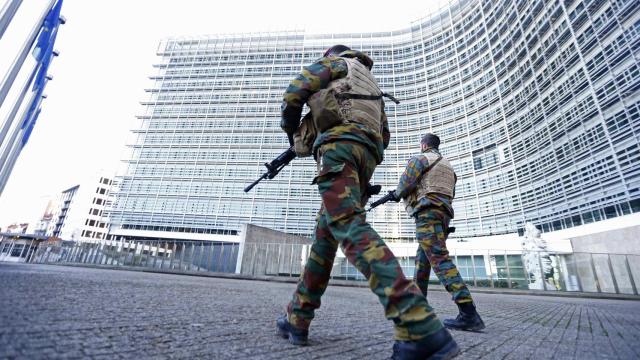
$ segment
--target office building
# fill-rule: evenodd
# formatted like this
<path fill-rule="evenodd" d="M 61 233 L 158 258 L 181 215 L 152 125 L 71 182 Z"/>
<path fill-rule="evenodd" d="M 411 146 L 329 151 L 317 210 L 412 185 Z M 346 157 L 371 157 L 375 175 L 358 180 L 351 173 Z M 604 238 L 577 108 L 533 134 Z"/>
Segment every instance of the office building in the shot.
<path fill-rule="evenodd" d="M 96 242 L 107 238 L 108 220 L 104 215 L 104 209 L 110 198 L 111 178 L 100 175 L 99 179 L 80 185 L 76 185 L 62 192 L 57 199 L 53 215 L 48 215 L 52 204 L 48 204 L 42 222 L 47 224 L 45 235 L 62 239 L 89 242 Z M 40 235 L 42 230 L 36 232 L 36 235 Z M 50 216 L 51 220 L 45 222 Z"/>
<path fill-rule="evenodd" d="M 242 189 L 266 170 L 263 165 L 289 147 L 285 136 L 278 126 L 281 97 L 290 80 L 334 43 L 365 51 L 376 61 L 373 71 L 382 89 L 401 100 L 401 104 L 385 104 L 393 139 L 371 182 L 394 189 L 408 159 L 419 151 L 419 140 L 426 131 L 440 135 L 442 153 L 450 159 L 458 175 L 455 209 L 456 238 L 523 233 L 525 222 L 531 222 L 544 232 L 566 229 L 640 211 L 640 65 L 640 9 L 635 1 L 571 1 L 460 0 L 398 31 L 345 34 L 309 34 L 302 31 L 224 35 L 164 40 L 158 46 L 158 60 L 142 113 L 125 161 L 127 169 L 117 180 L 117 195 L 110 209 L 112 234 L 141 239 L 159 238 L 232 241 L 243 224 L 251 223 L 294 234 L 311 235 L 320 202 L 316 187 L 310 184 L 317 170 L 312 158 L 296 159 L 274 179 L 264 181 L 247 194 Z M 369 222 L 389 241 L 413 241 L 415 226 L 400 204 L 388 204 L 368 214 Z"/>

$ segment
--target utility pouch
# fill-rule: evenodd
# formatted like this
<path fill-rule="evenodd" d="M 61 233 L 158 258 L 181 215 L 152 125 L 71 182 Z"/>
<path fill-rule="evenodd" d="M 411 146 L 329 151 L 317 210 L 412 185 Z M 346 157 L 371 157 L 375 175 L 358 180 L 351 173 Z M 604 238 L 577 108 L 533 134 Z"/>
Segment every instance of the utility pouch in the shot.
<path fill-rule="evenodd" d="M 344 170 L 345 164 L 341 162 L 340 164 L 330 165 L 325 165 L 321 167 L 317 176 L 313 179 L 312 184 L 316 184 L 320 182 L 329 180 L 338 176 Z"/>
<path fill-rule="evenodd" d="M 294 147 L 295 154 L 299 157 L 307 157 L 313 154 L 312 153 L 313 145 L 317 136 L 317 132 L 313 117 L 311 112 L 308 112 L 303 118 L 300 125 L 296 131 L 293 135 Z"/>
<path fill-rule="evenodd" d="M 313 121 L 318 132 L 322 133 L 328 129 L 343 123 L 343 120 L 341 116 L 341 110 L 337 100 L 335 90 L 333 89 L 322 89 L 311 96 L 307 102 L 313 115 Z"/>

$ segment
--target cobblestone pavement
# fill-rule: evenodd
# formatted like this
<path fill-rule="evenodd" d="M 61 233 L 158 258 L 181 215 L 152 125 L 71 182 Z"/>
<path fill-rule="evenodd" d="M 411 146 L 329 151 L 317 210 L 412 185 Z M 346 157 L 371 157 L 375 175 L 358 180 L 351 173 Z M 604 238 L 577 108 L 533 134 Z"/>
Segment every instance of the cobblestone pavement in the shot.
<path fill-rule="evenodd" d="M 286 359 L 384 359 L 390 355 L 392 343 L 392 326 L 384 317 L 375 297 L 368 289 L 330 286 L 310 331 L 310 346 L 302 348 L 293 346 L 275 335 L 275 319 L 283 310 L 294 288 L 293 284 L 71 267 L 0 263 L 0 358 L 94 358 L 98 359 L 133 358 Z M 640 359 L 640 302 L 496 294 L 475 294 L 475 299 L 487 326 L 483 333 L 451 332 L 463 349 L 460 359 Z M 443 291 L 433 291 L 428 298 L 442 319 L 456 315 L 456 307 Z"/>

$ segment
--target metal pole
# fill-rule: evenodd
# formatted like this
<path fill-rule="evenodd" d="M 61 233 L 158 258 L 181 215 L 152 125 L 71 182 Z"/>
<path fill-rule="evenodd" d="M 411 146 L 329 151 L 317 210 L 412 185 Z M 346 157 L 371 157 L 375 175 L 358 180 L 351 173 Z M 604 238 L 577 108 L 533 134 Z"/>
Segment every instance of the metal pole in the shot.
<path fill-rule="evenodd" d="M 523 256 L 525 255 L 525 251 L 524 251 L 520 254 L 520 258 L 522 262 L 523 273 L 525 278 L 527 289 L 529 289 L 530 281 L 530 275 L 526 266 L 526 262 L 524 261 Z"/>
<path fill-rule="evenodd" d="M 183 244 L 181 253 L 179 263 L 179 270 L 181 271 L 183 270 L 182 265 L 184 257 L 185 248 L 184 244 Z"/>
<path fill-rule="evenodd" d="M 169 265 L 169 269 L 172 270 L 173 268 L 173 261 L 175 256 L 175 252 L 176 246 L 175 240 L 174 240 L 172 248 L 172 252 L 170 256 L 171 256 Z"/>
<path fill-rule="evenodd" d="M 107 246 L 107 242 L 103 240 L 101 242 L 101 250 L 100 265 L 106 264 L 107 262 L 107 255 L 105 249 Z"/>
<path fill-rule="evenodd" d="M 56 0 L 50 0 L 46 8 L 44 9 L 23 45 L 21 50 L 14 60 L 9 71 L 5 76 L 1 83 L 0 90 L 0 108 L 5 100 L 9 91 L 30 51 L 42 26 L 44 20 L 53 6 Z"/>
<path fill-rule="evenodd" d="M 0 39 L 1 39 L 9 24 L 10 24 L 13 17 L 22 3 L 22 0 L 9 0 L 5 5 L 0 11 Z"/>
<path fill-rule="evenodd" d="M 190 271 L 192 270 L 194 265 L 195 251 L 195 243 L 192 243 L 191 246 L 191 255 L 189 261 L 189 266 L 188 270 Z"/>
<path fill-rule="evenodd" d="M 81 243 L 75 243 L 74 246 L 74 255 L 73 262 L 80 262 L 82 251 Z"/>
<path fill-rule="evenodd" d="M 282 249 L 282 245 L 284 244 L 277 244 L 278 248 L 278 254 L 277 267 L 277 271 L 276 275 L 280 275 L 280 271 L 281 267 L 280 264 Z M 239 259 L 240 261 L 243 259 Z"/>
<path fill-rule="evenodd" d="M 82 250 L 83 254 L 81 259 L 81 263 L 87 263 L 88 261 L 89 256 L 90 252 L 87 243 L 83 243 L 82 246 Z"/>
<path fill-rule="evenodd" d="M 127 258 L 129 255 L 129 246 L 131 246 L 131 242 L 127 242 L 127 251 L 124 250 L 124 241 L 122 242 L 122 246 L 120 249 L 120 253 L 122 257 L 122 260 L 120 260 L 120 266 L 125 266 L 126 262 L 127 262 Z"/>
<path fill-rule="evenodd" d="M 36 240 L 36 245 L 34 249 L 32 249 L 30 254 L 27 254 L 27 262 L 32 262 L 36 254 L 38 247 L 38 243 Z"/>
<path fill-rule="evenodd" d="M 220 262 L 221 266 L 221 272 L 226 272 L 226 258 L 223 256 L 226 254 L 225 249 L 225 243 L 221 243 L 222 247 L 221 245 Z"/>
<path fill-rule="evenodd" d="M 45 259 L 44 263 L 48 263 L 50 255 L 51 255 L 51 250 L 52 246 L 48 245 L 46 249 L 47 250 L 46 253 Z"/>
<path fill-rule="evenodd" d="M 209 251 L 209 255 L 207 261 L 207 271 L 209 272 L 212 270 L 211 265 L 212 260 L 214 255 L 215 245 L 214 243 L 211 243 L 211 250 Z"/>
<path fill-rule="evenodd" d="M 610 254 L 607 254 L 608 265 L 611 275 L 614 287 L 615 293 L 618 294 L 620 293 L 618 285 L 615 277 L 615 273 L 614 273 L 610 257 Z"/>
<path fill-rule="evenodd" d="M 8 253 L 8 256 L 10 257 L 13 255 L 11 255 L 15 242 L 16 241 L 12 239 L 11 242 Z"/>
<path fill-rule="evenodd" d="M 505 263 L 507 274 L 507 282 L 508 288 L 511 288 L 511 277 L 509 264 L 508 259 L 507 251 L 505 249 L 505 256 L 504 254 Z"/>
<path fill-rule="evenodd" d="M 491 256 L 489 252 L 489 250 L 487 250 L 487 258 L 489 262 L 489 271 L 488 275 L 490 280 L 490 284 L 493 289 L 495 287 L 493 279 L 493 269 L 491 269 Z M 497 275 L 496 278 L 497 280 Z"/>
<path fill-rule="evenodd" d="M 625 263 L 627 272 L 629 276 L 631 286 L 634 294 L 638 296 L 638 292 L 633 275 L 631 271 L 630 266 L 628 261 L 628 257 L 629 256 L 625 255 Z"/>
<path fill-rule="evenodd" d="M 131 241 L 127 241 L 126 244 L 126 251 L 125 248 L 125 244 L 123 240 L 122 248 L 121 249 L 122 259 L 120 263 L 121 266 L 126 266 L 126 263 L 128 259 L 130 247 L 131 247 Z"/>
<path fill-rule="evenodd" d="M 26 243 L 25 243 L 22 249 L 20 254 L 20 258 L 22 258 L 25 250 L 27 248 Z M 31 244 L 30 242 L 29 247 Z M 32 239 L 31 243 L 33 241 Z"/>
<path fill-rule="evenodd" d="M 95 248 L 93 243 L 87 243 L 88 251 L 88 253 L 86 263 L 90 264 L 94 264 L 93 263 L 95 256 Z"/>
<path fill-rule="evenodd" d="M 34 263 L 39 263 L 41 262 L 42 250 L 44 247 L 43 243 L 41 242 L 37 244 L 36 248 L 31 256 L 29 262 Z"/>
<path fill-rule="evenodd" d="M 98 249 L 99 247 L 97 243 L 92 243 L 90 244 L 91 248 L 91 251 L 90 264 L 95 264 L 98 252 Z"/>
<path fill-rule="evenodd" d="M 222 269 L 221 264 L 222 266 L 222 258 L 224 247 L 224 243 L 220 243 L 220 250 L 218 260 L 216 266 L 216 270 L 219 272 L 223 272 Z"/>
<path fill-rule="evenodd" d="M 69 259 L 72 253 L 73 249 L 73 247 L 71 247 L 67 252 L 66 250 L 65 255 L 62 260 L 64 262 L 69 262 Z"/>
<path fill-rule="evenodd" d="M 546 292 L 548 290 L 547 288 L 545 276 L 544 271 L 541 260 L 540 251 L 538 251 L 537 254 L 540 270 L 541 279 L 542 279 L 543 288 Z"/>
<path fill-rule="evenodd" d="M 160 241 L 156 241 L 155 249 L 155 256 L 153 256 L 153 260 L 152 265 L 153 268 L 156 268 L 157 257 L 159 254 L 159 249 Z"/>
<path fill-rule="evenodd" d="M 593 273 L 596 286 L 598 293 L 602 292 L 599 282 L 596 270 L 595 265 L 593 261 L 593 255 L 594 254 L 590 253 L 590 263 Z"/>
<path fill-rule="evenodd" d="M 139 266 L 142 266 L 142 259 L 144 251 L 144 242 L 139 242 L 141 243 L 136 243 L 135 251 L 134 253 L 132 266 L 136 266 L 136 254 L 138 250 L 138 246 L 140 246 L 140 254 L 138 260 L 139 260 L 138 263 Z"/>
<path fill-rule="evenodd" d="M 164 250 L 162 258 L 160 265 L 161 270 L 162 269 L 164 268 L 164 264 L 165 258 L 168 254 L 168 245 L 166 240 L 164 243 Z"/>
<path fill-rule="evenodd" d="M 149 262 L 150 258 L 152 255 L 152 242 L 148 242 L 147 244 L 148 250 L 146 256 L 144 260 L 144 267 L 148 267 Z M 141 253 L 141 255 L 144 255 L 144 244 Z M 143 266 L 142 263 L 142 258 L 141 261 L 140 265 Z"/>
<path fill-rule="evenodd" d="M 292 244 L 291 247 L 290 258 L 289 271 L 289 275 L 292 276 L 293 276 L 293 251 L 294 253 L 293 248 L 294 244 Z"/>
<path fill-rule="evenodd" d="M 75 262 L 76 251 L 77 249 L 77 244 L 74 244 L 67 259 L 68 262 Z"/>
<path fill-rule="evenodd" d="M 197 271 L 201 271 L 202 265 L 201 267 L 204 254 L 204 241 L 201 241 L 200 252 L 199 260 L 197 266 Z"/>

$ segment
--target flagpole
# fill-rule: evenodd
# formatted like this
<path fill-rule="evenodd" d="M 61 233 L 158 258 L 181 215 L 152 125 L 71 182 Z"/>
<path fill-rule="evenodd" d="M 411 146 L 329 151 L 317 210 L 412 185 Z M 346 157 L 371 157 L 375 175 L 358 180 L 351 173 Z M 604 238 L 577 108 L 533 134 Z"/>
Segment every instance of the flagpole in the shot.
<path fill-rule="evenodd" d="M 8 73 L 7 73 L 2 81 L 0 88 L 0 109 L 8 93 L 33 45 L 45 19 L 49 12 L 52 8 L 56 1 L 57 0 L 50 0 L 48 5 L 44 10 L 32 30 L 30 34 L 24 43 L 19 53 L 16 57 Z"/>
<path fill-rule="evenodd" d="M 21 4 L 23 0 L 9 0 L 5 5 L 0 12 L 0 39 L 1 39 L 8 26 Z"/>
<path fill-rule="evenodd" d="M 0 194 L 2 194 L 7 182 L 19 155 L 20 155 L 20 147 L 21 145 L 19 141 L 16 141 L 13 146 L 9 154 L 8 160 L 6 166 L 2 166 L 0 173 Z"/>
<path fill-rule="evenodd" d="M 29 106 L 25 108 L 23 113 L 20 117 L 20 120 L 13 130 L 10 139 L 4 143 L 2 147 L 0 147 L 0 169 L 3 169 L 6 161 L 11 150 L 18 137 L 18 135 L 23 129 L 22 125 L 26 123 L 30 108 L 32 103 L 36 102 L 40 103 L 41 99 L 36 98 L 41 94 L 37 91 L 34 91 L 31 97 L 28 102 Z M 37 109 L 39 105 L 35 107 Z"/>
<path fill-rule="evenodd" d="M 33 68 L 32 73 L 26 81 L 20 94 L 16 100 L 10 113 L 8 114 L 3 122 L 2 128 L 0 128 L 0 149 L 4 145 L 4 141 L 6 136 L 14 121 L 15 117 L 19 110 L 31 86 L 32 82 L 36 75 L 40 63 L 36 63 Z"/>
<path fill-rule="evenodd" d="M 20 139 L 20 141 L 14 141 L 10 151 L 9 150 L 6 162 L 0 168 L 0 195 L 1 195 L 18 158 L 24 145 L 24 141 L 23 138 L 28 128 L 20 128 L 18 130 L 16 139 Z M 34 118 L 38 116 L 40 111 L 42 100 L 46 98 L 46 95 L 41 95 L 38 100 L 36 111 L 32 112 L 29 118 L 25 123 L 30 123 L 35 120 Z M 29 109 L 25 109 L 25 115 L 28 113 Z"/>

